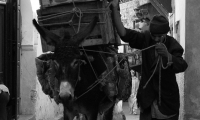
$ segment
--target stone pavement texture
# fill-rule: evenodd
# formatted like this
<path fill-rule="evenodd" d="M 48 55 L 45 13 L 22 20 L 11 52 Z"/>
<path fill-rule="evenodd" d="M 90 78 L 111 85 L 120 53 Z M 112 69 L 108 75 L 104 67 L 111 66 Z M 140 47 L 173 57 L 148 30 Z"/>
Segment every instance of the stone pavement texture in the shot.
<path fill-rule="evenodd" d="M 124 112 L 126 119 L 126 120 L 139 120 L 139 114 L 136 115 L 133 115 L 133 114 L 130 115 L 129 113 L 129 106 L 128 106 L 128 103 L 126 102 L 123 103 L 123 112 Z M 63 120 L 63 117 L 60 118 L 58 119 L 55 119 L 55 120 Z M 20 120 L 25 120 L 25 119 L 20 119 Z M 140 112 L 138 111 L 138 113 Z M 27 119 L 26 120 L 27 120 Z M 28 119 L 29 120 L 29 119 Z M 122 119 L 121 120 L 122 120 Z"/>
<path fill-rule="evenodd" d="M 139 114 L 135 115 L 131 114 L 129 114 L 129 109 L 128 104 L 129 103 L 125 102 L 123 104 L 123 110 L 126 117 L 126 120 L 139 120 Z M 139 112 L 138 111 L 138 113 L 139 113 Z"/>

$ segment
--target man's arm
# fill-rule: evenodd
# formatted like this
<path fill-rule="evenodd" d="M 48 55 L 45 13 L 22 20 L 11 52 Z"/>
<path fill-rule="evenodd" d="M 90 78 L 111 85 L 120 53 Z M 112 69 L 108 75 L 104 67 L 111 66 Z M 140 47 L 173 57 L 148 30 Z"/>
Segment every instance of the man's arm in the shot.
<path fill-rule="evenodd" d="M 185 60 L 181 57 L 177 57 L 172 55 L 172 61 L 173 63 L 171 68 L 172 68 L 175 73 L 178 73 L 183 72 L 187 69 L 188 65 Z"/>
<path fill-rule="evenodd" d="M 112 14 L 114 25 L 116 29 L 118 34 L 120 37 L 122 41 L 129 43 L 129 44 L 132 48 L 141 49 L 142 49 L 143 44 L 145 36 L 144 33 L 139 32 L 135 30 L 125 28 L 121 20 L 119 8 L 119 1 L 117 0 L 113 0 L 111 4 L 112 4 Z"/>
<path fill-rule="evenodd" d="M 119 5 L 119 1 L 117 0 L 113 0 L 111 4 L 112 4 L 112 12 L 114 24 L 119 35 L 120 36 L 125 36 L 126 35 L 126 31 L 121 20 L 120 13 L 118 9 Z"/>
<path fill-rule="evenodd" d="M 188 66 L 187 62 L 184 60 L 182 56 L 183 56 L 184 50 L 180 44 L 173 38 L 172 37 L 172 41 L 170 45 L 171 47 L 169 49 L 170 54 L 172 55 L 172 61 L 173 63 L 171 67 L 169 67 L 173 69 L 172 70 L 176 73 L 184 72 L 187 68 Z"/>

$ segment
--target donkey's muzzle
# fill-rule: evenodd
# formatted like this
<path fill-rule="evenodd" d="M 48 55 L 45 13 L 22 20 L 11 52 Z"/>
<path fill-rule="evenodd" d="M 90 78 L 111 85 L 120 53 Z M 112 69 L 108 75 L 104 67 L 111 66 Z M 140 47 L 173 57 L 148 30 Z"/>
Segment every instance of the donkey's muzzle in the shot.
<path fill-rule="evenodd" d="M 60 99 L 70 100 L 73 99 L 74 95 L 74 91 L 70 83 L 69 83 L 65 81 L 66 82 L 61 82 L 60 86 L 60 90 L 59 95 Z"/>

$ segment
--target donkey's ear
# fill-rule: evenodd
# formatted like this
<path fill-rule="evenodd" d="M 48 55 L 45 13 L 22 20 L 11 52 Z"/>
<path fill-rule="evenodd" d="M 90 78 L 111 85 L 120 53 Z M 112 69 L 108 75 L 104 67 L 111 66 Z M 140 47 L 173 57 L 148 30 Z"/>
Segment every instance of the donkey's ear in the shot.
<path fill-rule="evenodd" d="M 91 31 L 92 32 L 96 25 L 98 20 L 98 18 L 96 15 L 94 18 L 90 23 L 84 30 L 80 31 L 80 33 L 79 33 L 74 36 L 74 40 L 77 42 L 75 43 L 79 45 L 82 41 L 83 43 L 83 41 L 86 37 L 90 35 Z"/>
<path fill-rule="evenodd" d="M 33 20 L 33 24 L 41 36 L 46 42 L 49 46 L 50 45 L 54 46 L 59 42 L 61 38 L 57 35 L 42 27 L 38 25 L 38 24 L 34 18 Z"/>

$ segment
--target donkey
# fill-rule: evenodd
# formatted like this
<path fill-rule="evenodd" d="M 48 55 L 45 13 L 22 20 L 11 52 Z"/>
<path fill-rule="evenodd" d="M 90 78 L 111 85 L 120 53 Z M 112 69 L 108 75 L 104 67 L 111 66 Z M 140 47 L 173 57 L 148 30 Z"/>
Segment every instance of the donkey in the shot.
<path fill-rule="evenodd" d="M 96 120 L 99 112 L 99 105 L 105 96 L 105 93 L 100 89 L 99 85 L 95 84 L 97 80 L 96 74 L 93 72 L 96 71 L 98 76 L 107 68 L 103 65 L 97 65 L 91 68 L 90 60 L 88 56 L 79 50 L 79 46 L 84 40 L 93 30 L 99 19 L 95 17 L 86 28 L 86 29 L 73 36 L 68 35 L 70 34 L 65 34 L 65 36 L 61 37 L 44 28 L 44 27 L 39 26 L 35 19 L 33 20 L 33 24 L 47 44 L 55 47 L 53 60 L 55 68 L 55 76 L 58 80 L 59 91 L 59 97 L 64 107 L 64 120 L 73 120 L 75 116 L 76 116 L 80 113 L 84 115 L 87 120 Z M 112 113 L 114 104 L 108 111 L 106 120 L 112 120 Z M 89 87 L 95 85 L 91 89 Z"/>

